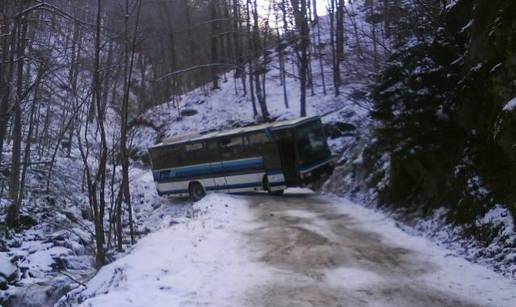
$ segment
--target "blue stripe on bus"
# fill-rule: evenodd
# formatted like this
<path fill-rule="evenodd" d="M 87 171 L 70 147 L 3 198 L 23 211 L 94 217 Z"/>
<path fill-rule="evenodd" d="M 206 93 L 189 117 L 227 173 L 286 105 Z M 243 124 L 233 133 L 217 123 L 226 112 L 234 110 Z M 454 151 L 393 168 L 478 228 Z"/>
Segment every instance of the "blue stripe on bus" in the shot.
<path fill-rule="evenodd" d="M 273 182 L 268 184 L 272 187 L 280 186 L 284 186 L 285 184 L 285 182 L 281 181 L 283 182 Z"/>
<path fill-rule="evenodd" d="M 239 184 L 227 185 L 215 186 L 207 187 L 204 189 L 211 191 L 215 190 L 228 189 L 237 189 L 244 188 L 257 187 L 261 187 L 263 183 L 259 182 L 252 182 L 250 183 L 243 183 Z"/>
<path fill-rule="evenodd" d="M 211 165 L 193 166 L 184 167 L 176 169 L 165 170 L 160 172 L 158 183 L 173 181 L 177 181 L 181 179 L 187 179 L 193 177 L 197 177 L 210 175 L 212 178 L 216 174 L 220 174 L 221 176 L 228 175 L 235 172 L 246 172 L 254 170 L 259 170 L 263 169 L 263 158 L 257 158 L 255 159 L 248 159 L 241 161 L 232 161 L 215 163 Z"/>
<path fill-rule="evenodd" d="M 168 194 L 184 194 L 188 193 L 188 190 L 184 189 L 175 189 L 177 190 L 161 191 L 161 192 L 163 195 Z"/>
<path fill-rule="evenodd" d="M 281 170 L 269 170 L 268 172 L 267 170 L 267 175 L 274 175 L 283 174 L 283 171 Z"/>
<path fill-rule="evenodd" d="M 231 190 L 232 189 L 250 188 L 255 187 L 261 187 L 263 183 L 259 182 L 252 182 L 250 183 L 245 183 L 229 185 L 214 186 L 204 187 L 206 191 L 213 191 L 227 189 Z M 163 191 L 162 194 L 184 194 L 188 193 L 188 189 L 177 189 L 175 190 Z M 270 185 L 272 186 L 281 185 L 284 185 L 284 182 L 280 183 L 276 183 Z"/>

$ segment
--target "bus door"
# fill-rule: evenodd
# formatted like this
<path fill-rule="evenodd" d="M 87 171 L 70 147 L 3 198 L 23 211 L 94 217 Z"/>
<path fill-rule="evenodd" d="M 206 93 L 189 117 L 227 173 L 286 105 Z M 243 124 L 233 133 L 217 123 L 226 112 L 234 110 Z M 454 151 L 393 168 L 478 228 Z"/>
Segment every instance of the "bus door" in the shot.
<path fill-rule="evenodd" d="M 210 157 L 209 156 L 211 174 L 210 178 L 206 180 L 206 185 L 208 190 L 220 191 L 224 192 L 226 187 L 226 183 L 223 168 L 222 156 L 221 151 L 218 140 L 211 140 L 207 142 L 207 147 Z"/>
<path fill-rule="evenodd" d="M 247 183 L 245 178 L 242 178 L 241 173 L 248 166 L 242 160 L 246 158 L 245 152 L 243 150 L 243 135 L 233 135 L 221 139 L 220 144 L 222 160 L 222 166 L 224 173 L 224 178 L 227 190 L 229 193 L 229 189 L 238 189 Z"/>
<path fill-rule="evenodd" d="M 295 140 L 291 130 L 286 129 L 272 131 L 273 137 L 278 148 L 282 168 L 287 184 L 294 184 L 298 182 L 298 174 L 296 158 Z"/>

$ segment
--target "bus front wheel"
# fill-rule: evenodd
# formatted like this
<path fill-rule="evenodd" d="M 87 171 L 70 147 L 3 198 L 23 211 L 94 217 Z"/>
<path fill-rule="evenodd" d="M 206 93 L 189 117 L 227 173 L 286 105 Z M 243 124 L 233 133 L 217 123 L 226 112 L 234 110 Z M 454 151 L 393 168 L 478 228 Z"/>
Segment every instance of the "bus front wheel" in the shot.
<path fill-rule="evenodd" d="M 263 179 L 263 183 L 264 189 L 265 190 L 267 191 L 269 195 L 278 196 L 279 196 L 283 195 L 284 191 L 283 189 L 279 190 L 272 191 L 271 188 L 270 184 L 269 184 L 267 176 L 265 175 Z"/>
<path fill-rule="evenodd" d="M 189 186 L 189 195 L 191 200 L 196 202 L 197 201 L 201 200 L 206 194 L 204 189 L 200 183 L 198 182 L 191 182 Z"/>

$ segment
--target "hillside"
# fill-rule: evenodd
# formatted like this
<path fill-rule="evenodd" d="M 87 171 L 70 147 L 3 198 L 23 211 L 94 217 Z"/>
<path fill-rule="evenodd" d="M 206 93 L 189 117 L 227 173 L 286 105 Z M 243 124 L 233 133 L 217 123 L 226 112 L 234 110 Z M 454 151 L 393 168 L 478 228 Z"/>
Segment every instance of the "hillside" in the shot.
<path fill-rule="evenodd" d="M 431 25 L 425 34 L 407 41 L 396 49 L 372 88 L 371 98 L 375 106 L 371 115 L 375 124 L 371 142 L 362 148 L 361 163 L 340 170 L 336 175 L 332 187 L 362 199 L 364 195 L 385 210 L 392 211 L 415 231 L 452 246 L 471 260 L 485 263 L 509 276 L 515 275 L 516 236 L 514 226 L 515 214 L 514 157 L 513 112 L 510 106 L 516 92 L 514 86 L 514 36 L 516 32 L 513 23 L 515 8 L 509 1 L 455 1 L 437 14 L 441 27 L 434 31 Z"/>
<path fill-rule="evenodd" d="M 296 236 L 338 241 L 348 214 L 371 245 L 381 233 L 367 215 L 386 221 L 380 228 L 416 244 L 416 248 L 391 242 L 384 249 L 403 260 L 405 249 L 416 266 L 428 261 L 440 269 L 438 275 L 415 277 L 417 282 L 430 282 L 438 289 L 441 276 L 454 293 L 429 290 L 421 294 L 424 306 L 443 295 L 443 303 L 479 303 L 489 305 L 510 303 L 510 278 L 516 278 L 515 138 L 515 6 L 508 1 L 432 1 L 416 4 L 412 1 L 374 2 L 370 1 L 330 2 L 326 12 L 314 12 L 310 4 L 296 9 L 289 1 L 270 1 L 266 17 L 260 16 L 252 1 L 212 1 L 195 7 L 189 0 L 160 4 L 137 0 L 127 7 L 127 16 L 120 9 L 127 1 L 105 4 L 103 13 L 93 0 L 78 6 L 68 1 L 55 0 L 46 5 L 27 0 L 19 13 L 41 22 L 28 25 L 24 38 L 2 31 L 0 84 L 6 106 L 0 113 L 2 133 L 0 167 L 0 306 L 58 305 L 62 306 L 120 304 L 130 295 L 138 307 L 144 298 L 127 290 L 152 285 L 151 296 L 165 292 L 177 303 L 186 301 L 176 291 L 179 277 L 193 274 L 191 288 L 181 290 L 187 299 L 212 305 L 234 295 L 212 283 L 202 284 L 199 279 L 222 280 L 230 288 L 243 280 L 223 278 L 240 271 L 257 285 L 274 275 L 256 275 L 263 267 L 246 248 L 253 245 L 235 233 L 255 226 L 256 208 L 274 201 L 262 195 L 244 196 L 212 195 L 194 206 L 189 200 L 157 196 L 147 149 L 175 135 L 246 126 L 262 122 L 296 118 L 302 114 L 303 85 L 306 89 L 306 116 L 320 116 L 327 129 L 331 152 L 338 157 L 337 168 L 316 197 L 306 191 L 291 191 L 278 206 L 314 199 L 314 204 L 329 204 L 337 222 L 324 218 L 325 212 L 307 212 L 288 207 L 284 213 L 266 213 L 259 222 L 278 230 L 273 214 L 284 217 L 286 229 L 297 229 Z M 381 292 L 392 290 L 383 279 L 421 273 L 417 270 L 397 273 L 398 265 L 386 264 L 362 250 L 371 249 L 357 241 L 352 244 L 370 263 L 356 268 L 357 257 L 346 270 L 311 272 L 295 280 L 321 275 L 325 286 L 341 283 L 346 291 L 373 291 L 384 305 L 390 300 Z M 235 240 L 228 263 L 211 262 L 211 256 L 223 258 L 221 247 L 229 237 Z M 471 268 L 466 291 L 454 276 L 461 270 L 446 265 Z M 179 247 L 174 252 L 159 254 L 161 243 L 174 235 L 182 236 L 173 240 Z M 24 23 L 4 17 L 0 22 L 21 32 Z M 325 245 L 331 269 L 342 259 Z M 20 8 L 1 4 L 5 16 Z M 348 278 L 359 280 L 358 289 L 342 281 Z M 303 45 L 304 21 L 309 33 L 308 45 Z M 195 270 L 196 266 L 215 272 L 213 277 Z M 392 287 L 398 290 L 415 280 L 408 279 Z M 291 246 L 295 248 L 318 249 L 316 240 L 313 246 Z M 394 296 L 398 303 L 408 303 L 402 295 Z M 199 297 L 190 293 L 202 289 L 208 291 Z M 27 60 L 11 61 L 18 52 Z M 155 254 L 157 264 L 144 263 Z M 161 270 L 169 285 L 158 280 Z M 13 207 L 19 216 L 11 224 Z M 227 271 L 217 271 L 218 265 L 227 265 Z M 338 297 L 332 289 L 320 291 Z M 433 253 L 430 261 L 420 254 Z M 490 286 L 483 278 L 497 281 Z M 474 286 L 481 279 L 485 287 Z"/>
<path fill-rule="evenodd" d="M 76 60 L 74 52 L 62 52 L 70 38 L 65 34 L 56 32 L 54 49 L 49 52 L 55 59 L 57 68 L 47 77 L 51 82 L 44 84 L 45 102 L 38 111 L 42 118 L 35 127 L 35 135 L 47 135 L 44 139 L 28 145 L 31 149 L 28 156 L 34 162 L 26 168 L 25 180 L 27 197 L 22 199 L 18 231 L 9 233 L 0 239 L 0 260 L 5 264 L 0 269 L 0 303 L 9 306 L 27 306 L 52 303 L 95 273 L 95 214 L 89 202 L 83 153 L 87 147 L 91 154 L 87 159 L 93 172 L 97 169 L 102 148 L 97 121 L 89 122 L 90 110 L 87 105 L 92 74 L 86 66 L 79 66 L 77 74 L 70 70 Z M 249 94 L 244 96 L 241 83 L 230 69 L 220 76 L 220 88 L 213 91 L 208 83 L 139 114 L 137 106 L 131 107 L 130 130 L 127 135 L 130 158 L 129 178 L 133 208 L 134 233 L 138 239 L 168 223 L 168 218 L 173 219 L 192 214 L 188 203 L 177 203 L 157 195 L 146 155 L 149 147 L 165 138 L 181 133 L 233 127 L 255 123 L 261 119 L 254 114 Z M 342 131 L 335 130 L 335 139 L 331 141 L 332 148 L 337 152 L 351 131 L 367 125 L 368 103 L 364 98 L 364 88 L 370 80 L 366 77 L 359 79 L 350 74 L 345 76 L 339 97 L 333 96 L 330 84 L 331 75 L 330 54 L 328 50 L 321 61 L 314 56 L 312 66 L 323 65 L 327 94 L 323 93 L 321 70 L 313 70 L 313 94 L 307 96 L 307 115 L 325 115 L 323 120 L 330 123 L 347 122 Z M 285 105 L 278 52 L 271 48 L 266 76 L 266 101 L 271 117 L 276 120 L 299 117 L 299 84 L 294 47 L 289 45 L 282 53 L 285 63 L 285 85 L 289 107 Z M 105 198 L 107 203 L 105 224 L 107 235 L 108 263 L 119 257 L 120 251 L 115 250 L 116 238 L 112 223 L 118 201 L 122 178 L 119 161 L 113 156 L 108 165 L 108 178 Z M 105 132 L 107 147 L 118 148 L 120 140 L 120 103 L 107 103 Z M 122 252 L 130 247 L 128 208 L 123 205 L 123 235 Z M 105 102 L 123 97 L 123 86 L 115 84 Z M 0 219 L 5 222 L 11 201 L 1 196 Z M 329 31 L 328 18 L 320 17 L 322 39 L 329 39 L 323 34 Z M 8 192 L 8 171 L 2 173 L 2 195 Z M 11 160 L 11 146 L 5 146 L 2 158 L 5 162 Z M 130 94 L 131 102 L 139 98 L 138 90 L 134 89 Z M 350 54 L 348 61 L 354 65 L 360 60 Z M 85 60 L 94 50 L 85 50 L 81 55 Z M 367 77 L 367 67 L 363 67 L 356 71 Z M 72 87 L 68 82 L 73 75 L 77 79 Z M 140 67 L 136 67 L 134 75 L 141 76 Z M 24 139 L 21 147 L 28 147 Z M 94 36 L 82 37 L 86 41 Z M 30 113 L 30 104 L 26 110 Z M 75 123 L 84 123 L 75 127 Z"/>

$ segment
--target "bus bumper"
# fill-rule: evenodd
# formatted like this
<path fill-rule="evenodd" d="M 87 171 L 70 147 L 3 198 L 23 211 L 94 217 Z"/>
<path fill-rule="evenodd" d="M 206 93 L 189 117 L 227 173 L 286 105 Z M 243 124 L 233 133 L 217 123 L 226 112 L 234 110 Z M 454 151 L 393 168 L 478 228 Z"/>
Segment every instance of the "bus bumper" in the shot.
<path fill-rule="evenodd" d="M 337 162 L 337 156 L 332 156 L 331 158 L 324 162 L 320 164 L 316 167 L 306 171 L 301 171 L 299 175 L 301 180 L 302 185 L 310 187 L 312 186 L 317 187 L 319 186 L 330 177 L 334 170 Z"/>

